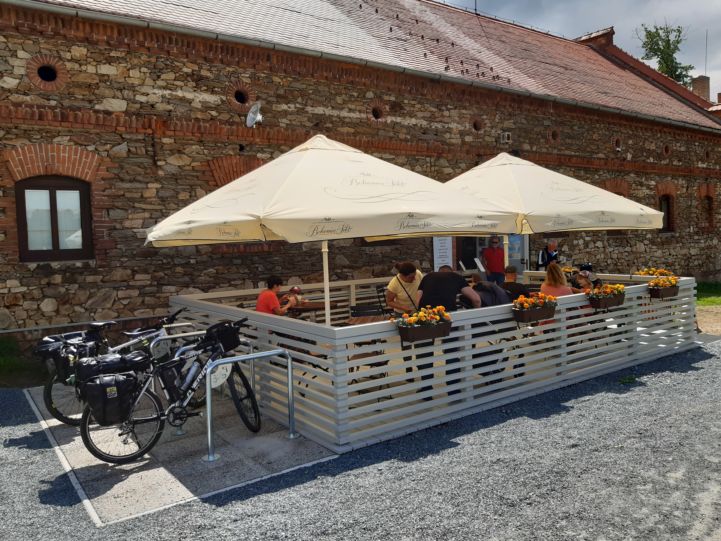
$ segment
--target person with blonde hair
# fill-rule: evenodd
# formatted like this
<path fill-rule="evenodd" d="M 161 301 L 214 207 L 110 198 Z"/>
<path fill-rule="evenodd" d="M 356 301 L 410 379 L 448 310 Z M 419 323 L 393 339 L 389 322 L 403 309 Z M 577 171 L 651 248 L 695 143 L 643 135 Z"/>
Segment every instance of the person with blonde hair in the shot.
<path fill-rule="evenodd" d="M 555 261 L 548 264 L 546 273 L 546 277 L 540 288 L 541 293 L 557 297 L 567 295 L 571 295 L 576 292 L 568 285 L 565 275 L 559 265 Z"/>

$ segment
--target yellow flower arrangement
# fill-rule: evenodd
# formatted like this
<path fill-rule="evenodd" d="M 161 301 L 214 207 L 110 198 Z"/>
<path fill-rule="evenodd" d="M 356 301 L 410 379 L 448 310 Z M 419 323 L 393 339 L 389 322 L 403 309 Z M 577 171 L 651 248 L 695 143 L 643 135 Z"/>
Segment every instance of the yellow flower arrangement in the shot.
<path fill-rule="evenodd" d="M 678 284 L 678 277 L 674 276 L 663 276 L 654 279 L 647 283 L 649 288 L 660 288 L 673 287 Z"/>
<path fill-rule="evenodd" d="M 642 269 L 635 273 L 635 275 L 648 276 L 674 276 L 673 272 L 663 268 L 648 267 Z"/>
<path fill-rule="evenodd" d="M 585 291 L 587 298 L 606 298 L 625 294 L 625 286 L 621 284 L 607 284 L 602 286 L 591 289 L 586 289 Z"/>
<path fill-rule="evenodd" d="M 540 293 L 531 293 L 530 298 L 522 295 L 513 301 L 513 309 L 520 310 L 531 310 L 541 308 L 545 306 L 548 307 L 555 307 L 557 304 L 557 298 L 553 296 Z"/>
<path fill-rule="evenodd" d="M 392 318 L 398 327 L 406 327 L 423 326 L 436 325 L 445 322 L 450 322 L 451 318 L 444 306 L 440 305 L 434 308 L 429 305 L 411 314 L 404 313 L 401 318 Z"/>

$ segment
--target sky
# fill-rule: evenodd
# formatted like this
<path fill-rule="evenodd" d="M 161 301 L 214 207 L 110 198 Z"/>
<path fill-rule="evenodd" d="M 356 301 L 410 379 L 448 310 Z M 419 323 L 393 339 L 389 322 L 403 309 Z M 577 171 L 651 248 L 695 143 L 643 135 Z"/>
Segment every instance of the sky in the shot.
<path fill-rule="evenodd" d="M 721 92 L 721 0 L 467 0 L 445 0 L 444 3 L 473 10 L 475 3 L 479 12 L 509 20 L 572 39 L 587 33 L 613 26 L 615 30 L 614 43 L 622 49 L 640 59 L 643 54 L 641 43 L 636 36 L 636 29 L 640 29 L 641 24 L 651 25 L 668 23 L 673 26 L 684 26 L 687 40 L 681 45 L 681 51 L 677 58 L 684 64 L 694 64 L 693 76 L 707 74 L 711 80 L 711 100 L 716 102 L 717 94 Z M 708 68 L 705 73 L 706 57 L 706 33 L 708 29 Z M 649 65 L 656 67 L 655 61 L 649 60 Z"/>

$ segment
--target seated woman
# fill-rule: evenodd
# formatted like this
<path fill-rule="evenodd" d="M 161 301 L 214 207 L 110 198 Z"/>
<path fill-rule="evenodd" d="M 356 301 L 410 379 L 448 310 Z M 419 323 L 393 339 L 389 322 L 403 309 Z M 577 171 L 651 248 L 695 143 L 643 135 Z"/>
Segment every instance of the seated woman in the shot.
<path fill-rule="evenodd" d="M 416 268 L 415 264 L 409 261 L 397 263 L 395 268 L 399 271 L 389 282 L 385 293 L 387 305 L 394 310 L 396 315 L 415 312 L 418 308 L 417 303 L 417 294 L 419 285 L 423 277 L 421 271 Z"/>
<path fill-rule="evenodd" d="M 581 291 L 576 291 L 571 287 L 567 283 L 566 277 L 561 268 L 556 262 L 552 262 L 547 266 L 546 277 L 540 288 L 541 293 L 558 297 L 566 295 L 571 295 Z"/>
<path fill-rule="evenodd" d="M 256 311 L 263 313 L 274 315 L 286 315 L 288 311 L 296 305 L 296 296 L 283 295 L 279 300 L 278 295 L 283 282 L 280 277 L 273 275 L 266 280 L 267 288 L 259 294 L 256 303 Z M 285 303 L 281 306 L 281 302 Z"/>

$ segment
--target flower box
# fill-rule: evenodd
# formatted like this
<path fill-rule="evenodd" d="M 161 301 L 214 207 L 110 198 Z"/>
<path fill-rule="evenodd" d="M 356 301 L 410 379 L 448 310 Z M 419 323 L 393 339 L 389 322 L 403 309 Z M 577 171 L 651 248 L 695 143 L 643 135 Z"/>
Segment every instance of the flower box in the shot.
<path fill-rule="evenodd" d="M 667 287 L 650 287 L 649 290 L 651 298 L 664 299 L 677 296 L 679 292 L 679 286 L 671 286 Z"/>
<path fill-rule="evenodd" d="M 588 299 L 591 306 L 595 309 L 607 309 L 613 307 L 619 306 L 624 304 L 625 300 L 625 292 L 624 294 L 620 294 L 603 297 L 591 297 Z"/>
<path fill-rule="evenodd" d="M 451 329 L 451 321 L 444 321 L 435 324 L 427 325 L 405 326 L 399 326 L 398 330 L 402 341 L 409 343 L 425 340 L 431 340 L 437 338 L 449 336 Z"/>
<path fill-rule="evenodd" d="M 555 304 L 551 306 L 544 306 L 536 308 L 524 309 L 519 309 L 513 308 L 512 310 L 513 318 L 520 323 L 528 323 L 548 319 L 552 319 L 554 316 L 556 307 Z"/>

